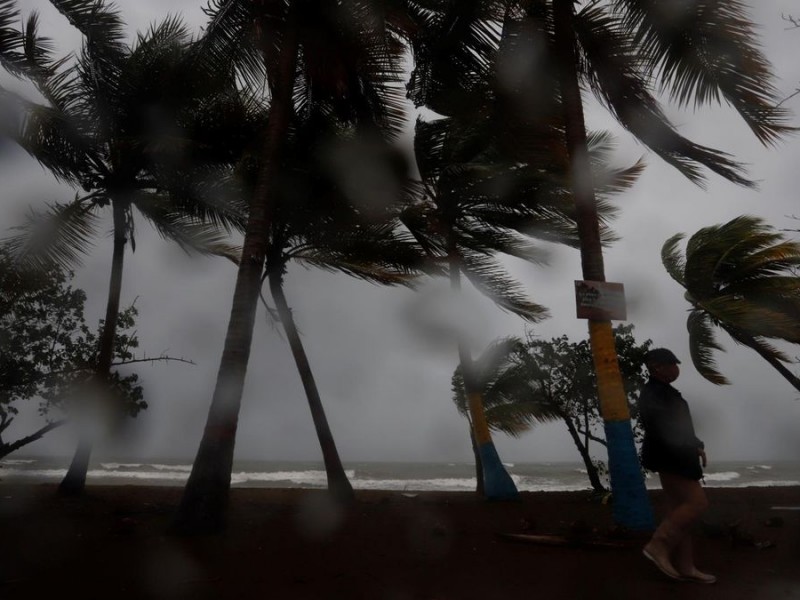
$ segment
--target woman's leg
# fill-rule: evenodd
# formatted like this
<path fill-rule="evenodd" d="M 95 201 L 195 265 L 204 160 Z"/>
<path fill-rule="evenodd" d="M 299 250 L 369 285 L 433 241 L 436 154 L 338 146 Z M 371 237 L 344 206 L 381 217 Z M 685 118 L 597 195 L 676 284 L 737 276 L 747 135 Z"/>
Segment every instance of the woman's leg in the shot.
<path fill-rule="evenodd" d="M 692 526 L 696 524 L 702 514 L 708 508 L 708 502 L 704 491 L 698 481 L 684 478 L 674 474 L 662 473 L 660 477 L 667 504 L 668 512 L 666 518 L 677 531 L 682 532 L 677 537 L 671 552 L 671 562 L 679 573 L 685 578 L 706 583 L 713 583 L 715 578 L 698 570 L 694 564 L 691 531 Z"/>
<path fill-rule="evenodd" d="M 689 529 L 698 519 L 707 506 L 707 501 L 699 482 L 669 473 L 659 473 L 668 509 L 667 513 L 644 549 L 644 554 L 665 574 L 674 578 L 680 578 L 682 569 L 691 567 L 691 572 L 695 571 L 691 562 L 691 541 L 687 540 Z M 672 563 L 672 555 L 680 560 L 680 566 Z"/>

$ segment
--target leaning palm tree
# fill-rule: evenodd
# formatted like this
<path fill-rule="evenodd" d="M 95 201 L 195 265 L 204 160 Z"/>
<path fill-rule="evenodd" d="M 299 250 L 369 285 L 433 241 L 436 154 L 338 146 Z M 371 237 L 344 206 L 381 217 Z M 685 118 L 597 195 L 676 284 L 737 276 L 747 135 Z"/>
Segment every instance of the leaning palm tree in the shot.
<path fill-rule="evenodd" d="M 725 102 L 734 108 L 762 143 L 772 144 L 787 131 L 786 114 L 777 104 L 769 65 L 760 51 L 743 4 L 737 0 L 715 0 L 675 3 L 652 0 L 598 0 L 576 6 L 574 0 L 535 0 L 520 12 L 534 43 L 538 58 L 535 72 L 544 89 L 557 89 L 561 101 L 581 245 L 583 279 L 605 281 L 596 207 L 588 162 L 581 84 L 591 89 L 618 121 L 645 145 L 695 183 L 703 183 L 702 165 L 737 184 L 750 185 L 739 166 L 725 153 L 696 144 L 678 134 L 665 116 L 652 90 L 659 83 L 681 105 Z M 589 321 L 589 330 L 609 448 L 609 467 L 615 499 L 613 506 L 615 521 L 632 528 L 645 529 L 652 527 L 652 516 L 638 463 L 609 321 Z"/>
<path fill-rule="evenodd" d="M 225 344 L 206 426 L 175 520 L 176 530 L 183 532 L 206 532 L 220 529 L 224 524 L 238 419 L 264 265 L 269 243 L 269 231 L 277 206 L 282 168 L 281 157 L 294 117 L 309 100 L 326 105 L 329 111 L 344 123 L 358 123 L 360 127 L 400 132 L 404 114 L 398 83 L 402 74 L 400 34 L 406 22 L 396 11 L 394 3 L 375 0 L 349 0 L 334 3 L 317 0 L 211 0 L 208 10 L 210 21 L 201 45 L 205 62 L 216 72 L 225 67 L 236 69 L 245 84 L 264 84 L 269 92 L 269 114 L 259 156 L 259 174 L 252 194 Z"/>
<path fill-rule="evenodd" d="M 126 45 L 123 22 L 117 10 L 98 0 L 53 0 L 53 4 L 85 38 L 80 56 L 54 60 L 45 44 L 24 43 L 24 58 L 19 74 L 32 82 L 44 99 L 43 104 L 18 99 L 24 117 L 9 135 L 62 182 L 78 190 L 72 203 L 52 205 L 45 213 L 32 212 L 9 243 L 18 258 L 45 269 L 49 263 L 75 264 L 98 230 L 97 213 L 107 207 L 112 210 L 113 250 L 107 305 L 98 349 L 96 379 L 101 385 L 109 379 L 121 294 L 124 257 L 128 243 L 135 250 L 134 209 L 162 235 L 186 248 L 233 257 L 235 252 L 218 226 L 231 227 L 239 223 L 241 213 L 232 206 L 208 206 L 190 193 L 180 194 L 180 203 L 171 198 L 152 163 L 156 157 L 163 162 L 163 171 L 181 157 L 187 146 L 179 124 L 181 112 L 197 106 L 196 97 L 204 85 L 219 86 L 191 67 L 189 34 L 178 19 L 169 18 L 137 38 L 133 46 Z M 82 438 L 60 489 L 63 493 L 76 494 L 83 492 L 92 445 L 88 437 Z M 25 40 L 41 40 L 35 30 L 36 19 L 30 19 Z"/>
<path fill-rule="evenodd" d="M 687 322 L 691 359 L 696 369 L 704 378 L 718 385 L 730 383 L 717 368 L 713 352 L 723 349 L 714 336 L 715 326 L 728 333 L 734 341 L 755 351 L 800 392 L 800 379 L 786 367 L 785 363 L 792 362 L 786 354 L 771 344 L 770 339 L 800 344 L 800 280 L 795 271 L 800 264 L 800 243 L 790 240 L 757 217 L 741 216 L 721 225 L 702 228 L 688 239 L 684 257 L 677 247 L 685 235 L 678 234 L 668 239 L 662 247 L 662 261 L 670 276 L 686 290 L 684 296 L 691 306 Z"/>
<path fill-rule="evenodd" d="M 341 186 L 341 174 L 331 166 L 327 149 L 334 147 L 361 163 L 380 152 L 391 153 L 392 147 L 376 138 L 365 148 L 364 140 L 352 139 L 351 133 L 324 115 L 314 114 L 316 108 L 307 107 L 303 115 L 298 115 L 282 159 L 281 185 L 270 225 L 264 277 L 268 282 L 278 317 L 284 329 L 304 387 L 322 452 L 330 493 L 339 501 L 353 500 L 353 490 L 342 464 L 325 413 L 315 379 L 284 290 L 284 280 L 291 262 L 341 273 L 369 282 L 382 285 L 411 285 L 414 276 L 424 265 L 420 251 L 411 238 L 405 238 L 398 233 L 397 207 L 402 199 L 403 161 L 398 161 L 394 198 L 384 196 L 378 201 L 374 197 L 380 193 L 363 180 L 359 182 L 359 194 L 373 195 L 371 211 L 363 212 L 364 202 L 353 201 L 348 186 Z"/>
<path fill-rule="evenodd" d="M 544 423 L 558 419 L 560 415 L 552 405 L 538 401 L 533 395 L 526 394 L 526 382 L 516 375 L 525 356 L 524 342 L 520 339 L 512 336 L 494 341 L 474 360 L 472 368 L 482 396 L 486 422 L 490 430 L 514 437 L 518 437 L 532 428 L 535 423 Z M 462 370 L 460 366 L 456 368 L 452 379 L 453 399 L 460 414 L 466 418 L 470 426 L 470 437 L 476 461 L 476 488 L 478 494 L 484 495 L 484 482 L 478 445 L 475 439 L 474 429 Z"/>
<path fill-rule="evenodd" d="M 439 2 L 429 16 L 422 37 L 415 42 L 416 65 L 408 89 L 415 102 L 433 110 L 445 118 L 416 124 L 415 152 L 422 181 L 421 194 L 405 221 L 427 252 L 447 263 L 454 291 L 460 288 L 462 275 L 502 307 L 533 323 L 545 315 L 544 309 L 527 299 L 518 283 L 509 278 L 495 257 L 504 254 L 536 262 L 542 260 L 541 251 L 531 243 L 530 237 L 577 246 L 578 241 L 574 224 L 574 209 L 567 185 L 567 164 L 560 117 L 551 98 L 544 98 L 539 111 L 523 110 L 519 98 L 530 91 L 515 65 L 523 36 L 510 18 L 512 3 Z M 480 386 L 472 372 L 470 352 L 463 340 L 457 340 L 464 383 L 470 399 L 471 423 L 483 463 L 484 494 L 490 498 L 514 497 L 516 489 L 496 453 L 481 403 Z M 635 180 L 642 164 L 614 173 L 604 165 L 610 139 L 597 134 L 592 159 L 598 186 L 605 192 L 622 191 Z"/>

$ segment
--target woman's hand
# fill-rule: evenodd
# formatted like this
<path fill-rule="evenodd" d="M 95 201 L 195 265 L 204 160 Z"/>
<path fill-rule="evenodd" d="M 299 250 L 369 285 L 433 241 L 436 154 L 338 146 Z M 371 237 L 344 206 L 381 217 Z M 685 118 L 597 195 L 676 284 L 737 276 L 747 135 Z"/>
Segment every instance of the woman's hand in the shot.
<path fill-rule="evenodd" d="M 698 448 L 698 454 L 700 458 L 702 466 L 703 467 L 705 468 L 707 464 L 707 459 L 706 454 L 704 448 Z"/>

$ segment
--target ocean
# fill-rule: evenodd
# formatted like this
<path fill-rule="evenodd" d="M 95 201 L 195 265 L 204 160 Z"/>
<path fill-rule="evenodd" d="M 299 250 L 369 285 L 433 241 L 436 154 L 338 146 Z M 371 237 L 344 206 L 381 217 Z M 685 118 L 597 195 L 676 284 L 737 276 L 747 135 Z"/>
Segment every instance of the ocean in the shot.
<path fill-rule="evenodd" d="M 437 463 L 356 462 L 345 464 L 347 475 L 355 489 L 411 491 L 470 491 L 475 489 L 474 465 L 467 463 L 445 462 Z M 183 486 L 191 470 L 191 461 L 159 460 L 121 460 L 99 461 L 90 466 L 87 485 L 150 485 Z M 324 488 L 327 482 L 322 463 L 316 462 L 242 461 L 233 463 L 232 487 Z M 800 462 L 775 462 L 758 463 L 746 462 L 720 462 L 707 469 L 704 480 L 706 487 L 755 487 L 800 486 Z M 577 491 L 591 489 L 583 464 L 565 462 L 543 463 L 504 463 L 520 491 Z M 59 483 L 67 471 L 68 460 L 63 458 L 10 457 L 0 461 L 0 483 Z M 658 478 L 651 476 L 646 479 L 647 488 L 659 488 Z"/>

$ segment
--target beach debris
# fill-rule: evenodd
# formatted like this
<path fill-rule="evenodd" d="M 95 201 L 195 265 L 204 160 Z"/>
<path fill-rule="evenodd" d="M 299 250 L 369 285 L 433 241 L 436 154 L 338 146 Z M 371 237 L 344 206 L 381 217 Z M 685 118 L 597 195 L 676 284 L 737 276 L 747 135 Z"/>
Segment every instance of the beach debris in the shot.
<path fill-rule="evenodd" d="M 631 542 L 624 540 L 615 540 L 596 537 L 579 537 L 560 535 L 536 534 L 520 534 L 500 532 L 497 535 L 502 539 L 509 541 L 542 545 L 572 547 L 624 548 L 631 548 Z"/>

